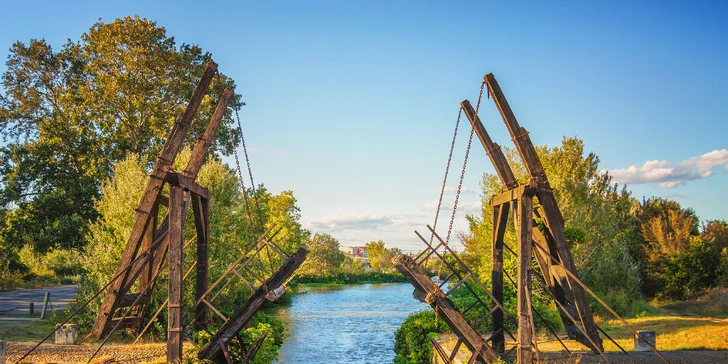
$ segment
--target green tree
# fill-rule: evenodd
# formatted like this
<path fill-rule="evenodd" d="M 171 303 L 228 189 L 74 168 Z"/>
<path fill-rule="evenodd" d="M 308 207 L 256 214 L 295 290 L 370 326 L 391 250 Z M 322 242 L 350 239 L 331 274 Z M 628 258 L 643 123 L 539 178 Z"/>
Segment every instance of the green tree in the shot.
<path fill-rule="evenodd" d="M 372 270 L 383 273 L 388 273 L 393 272 L 395 268 L 392 262 L 392 258 L 397 254 L 401 254 L 401 250 L 398 249 L 394 251 L 385 247 L 385 243 L 381 240 L 377 241 L 372 241 L 365 244 L 367 251 L 367 256 Z"/>
<path fill-rule="evenodd" d="M 306 245 L 309 251 L 305 265 L 301 268 L 301 273 L 313 276 L 332 276 L 339 272 L 340 268 L 346 257 L 339 249 L 339 242 L 329 234 L 315 234 Z"/>
<path fill-rule="evenodd" d="M 76 42 L 70 41 L 56 50 L 44 40 L 32 40 L 28 43 L 17 42 L 11 47 L 2 81 L 4 92 L 0 94 L 0 133 L 5 144 L 0 150 L 0 235 L 7 248 L 17 249 L 30 242 L 40 252 L 55 246 L 80 248 L 85 245 L 89 221 L 94 222 L 99 216 L 93 201 L 100 197 L 100 184 L 111 175 L 112 167 L 131 153 L 135 153 L 148 168 L 158 155 L 170 126 L 183 109 L 211 56 L 198 46 L 185 44 L 177 46 L 173 37 L 168 36 L 165 29 L 152 21 L 137 17 L 126 17 L 109 23 L 98 22 Z M 233 81 L 221 74 L 213 80 L 208 96 L 203 99 L 197 119 L 192 125 L 185 144 L 192 145 L 209 120 L 223 86 L 234 87 Z M 222 127 L 212 146 L 213 152 L 228 153 L 232 149 Z M 240 104 L 237 94 L 234 105 Z"/>

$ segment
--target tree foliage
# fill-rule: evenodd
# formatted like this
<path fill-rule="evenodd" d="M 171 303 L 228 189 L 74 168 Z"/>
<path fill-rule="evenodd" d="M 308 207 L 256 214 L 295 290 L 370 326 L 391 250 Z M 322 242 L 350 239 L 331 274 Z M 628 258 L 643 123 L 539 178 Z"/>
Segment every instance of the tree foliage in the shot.
<path fill-rule="evenodd" d="M 43 39 L 12 44 L 2 79 L 4 92 L 0 94 L 0 130 L 4 144 L 0 151 L 0 235 L 8 248 L 13 250 L 30 243 L 41 253 L 52 247 L 84 248 L 89 224 L 100 216 L 93 202 L 100 197 L 100 183 L 109 177 L 115 164 L 133 152 L 146 168 L 156 160 L 171 125 L 184 108 L 211 55 L 195 45 L 179 45 L 157 23 L 138 17 L 126 17 L 107 23 L 99 21 L 77 41 L 69 41 L 57 50 Z M 208 94 L 203 100 L 185 143 L 190 146 L 205 127 L 224 86 L 235 87 L 232 80 L 220 73 L 213 81 Z M 212 146 L 212 152 L 229 153 L 231 146 L 222 127 Z M 233 104 L 239 105 L 239 94 Z"/>

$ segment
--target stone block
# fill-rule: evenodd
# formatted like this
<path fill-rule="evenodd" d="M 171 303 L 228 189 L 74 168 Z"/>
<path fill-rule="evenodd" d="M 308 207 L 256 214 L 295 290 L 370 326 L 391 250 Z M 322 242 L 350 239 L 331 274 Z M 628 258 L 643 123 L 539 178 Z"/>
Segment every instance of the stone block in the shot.
<path fill-rule="evenodd" d="M 58 329 L 55 333 L 55 344 L 68 345 L 75 345 L 78 337 L 78 326 L 75 324 L 65 324 L 63 325 L 55 325 Z"/>
<path fill-rule="evenodd" d="M 645 331 L 637 331 L 640 337 L 641 337 L 654 347 L 657 348 L 656 343 L 656 333 L 650 329 Z M 636 335 L 634 338 L 634 351 L 639 352 L 652 351 L 648 345 L 642 340 L 641 341 Z"/>

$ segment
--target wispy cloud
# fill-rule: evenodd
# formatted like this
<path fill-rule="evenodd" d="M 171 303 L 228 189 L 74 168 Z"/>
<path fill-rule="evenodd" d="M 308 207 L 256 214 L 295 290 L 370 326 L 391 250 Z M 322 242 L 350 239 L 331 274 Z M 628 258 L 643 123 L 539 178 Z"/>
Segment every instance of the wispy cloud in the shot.
<path fill-rule="evenodd" d="M 608 173 L 612 176 L 614 181 L 618 183 L 635 184 L 657 183 L 661 188 L 672 188 L 686 184 L 689 181 L 708 178 L 713 175 L 714 169 L 721 167 L 728 172 L 728 150 L 723 149 L 721 150 L 715 150 L 693 158 L 677 163 L 673 163 L 663 160 L 652 160 L 645 162 L 642 166 L 632 165 L 626 168 L 609 170 Z"/>
<path fill-rule="evenodd" d="M 458 205 L 458 213 L 471 214 L 480 213 L 482 206 L 480 201 L 474 201 L 470 202 L 460 201 Z M 426 202 L 423 206 L 425 210 L 431 211 L 435 211 L 437 208 L 438 200 L 431 200 L 433 201 Z M 447 212 L 451 212 L 453 208 L 452 204 L 443 202 L 440 209 L 440 214 Z"/>
<path fill-rule="evenodd" d="M 455 186 L 446 186 L 444 190 L 444 194 L 449 195 L 455 195 L 457 191 L 457 187 Z M 475 195 L 476 193 L 477 192 L 471 189 L 467 186 L 462 186 L 461 190 L 461 194 L 470 195 Z M 439 188 L 436 190 L 438 194 L 442 191 Z"/>
<path fill-rule="evenodd" d="M 411 214 L 391 215 L 372 213 L 349 212 L 351 213 L 335 214 L 312 220 L 304 223 L 306 227 L 314 231 L 331 232 L 340 232 L 346 230 L 366 230 L 392 228 L 397 229 L 405 227 L 417 226 L 427 222 L 427 216 L 423 214 L 409 215 Z"/>

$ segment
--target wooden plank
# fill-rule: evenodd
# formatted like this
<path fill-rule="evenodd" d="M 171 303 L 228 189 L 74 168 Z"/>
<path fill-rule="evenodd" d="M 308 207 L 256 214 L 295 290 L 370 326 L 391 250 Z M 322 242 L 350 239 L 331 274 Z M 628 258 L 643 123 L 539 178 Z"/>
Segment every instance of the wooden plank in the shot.
<path fill-rule="evenodd" d="M 193 150 L 189 161 L 184 171 L 185 175 L 193 180 L 195 180 L 199 171 L 202 166 L 209 147 L 216 134 L 220 124 L 227 111 L 227 108 L 233 95 L 233 91 L 229 89 L 225 89 L 203 135 L 199 138 Z"/>
<path fill-rule="evenodd" d="M 559 257 L 563 265 L 572 273 L 576 274 L 576 268 L 572 258 L 563 232 L 564 224 L 563 218 L 545 172 L 532 142 L 526 130 L 520 126 L 493 74 L 488 74 L 484 78 L 494 101 L 505 123 L 528 172 L 532 182 L 537 183 L 539 187 L 538 199 L 544 212 L 544 221 L 555 241 Z M 583 289 L 577 284 L 573 284 L 569 281 L 572 294 L 574 298 L 574 303 L 579 313 L 580 319 L 587 332 L 586 333 L 599 347 L 591 349 L 602 351 L 603 350 L 597 329 Z"/>
<path fill-rule="evenodd" d="M 168 293 L 169 298 L 168 305 L 168 325 L 167 348 L 167 362 L 176 362 L 182 358 L 182 325 L 183 269 L 182 265 L 184 260 L 183 255 L 183 238 L 184 216 L 182 215 L 183 207 L 183 194 L 182 189 L 178 186 L 170 185 L 169 234 L 168 232 L 169 248 L 169 262 Z"/>
<path fill-rule="evenodd" d="M 157 229 L 158 217 L 158 204 L 155 204 L 152 213 L 152 217 L 148 222 L 145 228 L 144 234 L 142 238 L 141 250 L 143 251 L 148 249 L 154 241 L 155 233 Z M 154 273 L 150 264 L 147 264 L 145 268 L 142 271 L 139 276 L 139 287 L 146 287 L 149 283 Z"/>
<path fill-rule="evenodd" d="M 531 245 L 532 247 L 533 198 L 530 196 L 522 196 L 518 202 L 517 217 L 515 220 L 518 243 L 518 276 L 517 280 L 518 286 L 517 300 L 518 304 L 518 332 L 517 336 L 518 340 L 517 359 L 518 363 L 533 363 L 532 340 L 532 318 L 530 297 L 531 285 L 531 279 L 530 275 L 531 269 L 532 252 Z"/>
<path fill-rule="evenodd" d="M 414 287 L 416 292 L 424 293 L 424 301 L 437 310 L 440 314 L 440 318 L 444 320 L 455 334 L 462 340 L 471 352 L 475 352 L 478 348 L 482 347 L 485 349 L 479 353 L 479 359 L 486 363 L 498 361 L 498 356 L 494 350 L 489 346 L 485 342 L 478 332 L 472 328 L 450 300 L 445 295 L 436 284 L 417 264 L 412 258 L 406 255 L 398 255 L 393 258 L 393 263 L 397 268 L 408 280 Z"/>
<path fill-rule="evenodd" d="M 499 302 L 503 302 L 504 295 L 503 286 L 503 254 L 504 236 L 506 229 L 510 204 L 504 204 L 493 207 L 492 261 L 491 278 L 492 296 Z M 497 353 L 502 353 L 505 348 L 505 342 L 503 330 L 504 320 L 504 313 L 500 310 L 494 310 L 492 321 L 491 340 L 493 344 L 493 348 Z M 494 302 L 492 306 L 496 306 Z"/>
<path fill-rule="evenodd" d="M 197 358 L 211 360 L 219 360 L 222 353 L 220 347 L 221 342 L 226 347 L 237 334 L 250 320 L 266 300 L 267 291 L 262 284 L 251 296 L 245 304 L 236 310 L 235 314 L 222 326 L 208 344 L 200 350 Z M 293 254 L 288 259 L 266 282 L 268 290 L 274 290 L 281 286 L 300 266 L 305 260 L 308 253 L 307 248 L 301 247 Z"/>
<path fill-rule="evenodd" d="M 526 185 L 522 185 L 493 196 L 491 199 L 491 206 L 495 206 L 505 204 L 516 200 L 525 194 L 532 196 L 536 194 L 537 190 L 534 186 Z"/>
<path fill-rule="evenodd" d="M 209 282 L 208 272 L 209 240 L 209 200 L 193 195 L 192 201 L 197 237 L 196 294 L 196 300 L 201 299 L 207 290 Z M 205 330 L 207 327 L 207 310 L 205 305 L 197 305 L 195 308 L 195 326 L 197 330 Z"/>
<path fill-rule="evenodd" d="M 468 100 L 461 101 L 462 108 L 486 151 L 487 154 L 495 168 L 500 179 L 503 183 L 506 189 L 512 189 L 518 187 L 518 183 L 508 163 L 508 162 L 499 145 L 493 142 L 479 118 L 472 106 Z"/>
<path fill-rule="evenodd" d="M 139 248 L 144 230 L 150 217 L 150 213 L 160 193 L 163 182 L 163 178 L 167 168 L 172 164 L 182 146 L 190 125 L 197 111 L 211 81 L 217 70 L 217 66 L 214 62 L 210 61 L 192 95 L 183 114 L 177 118 L 166 140 L 159 158 L 147 183 L 144 193 L 134 217 L 135 223 L 120 259 L 114 276 L 121 274 L 120 278 L 111 283 L 104 297 L 95 322 L 89 337 L 98 339 L 105 333 L 105 329 L 115 310 L 120 296 L 127 292 L 119 292 L 120 287 L 126 283 L 127 276 L 123 269 L 131 263 Z"/>
<path fill-rule="evenodd" d="M 165 177 L 165 181 L 169 183 L 174 185 L 179 186 L 193 194 L 209 200 L 211 197 L 211 193 L 207 188 L 203 187 L 197 183 L 192 179 L 182 174 L 177 173 L 173 172 L 168 172 Z"/>

